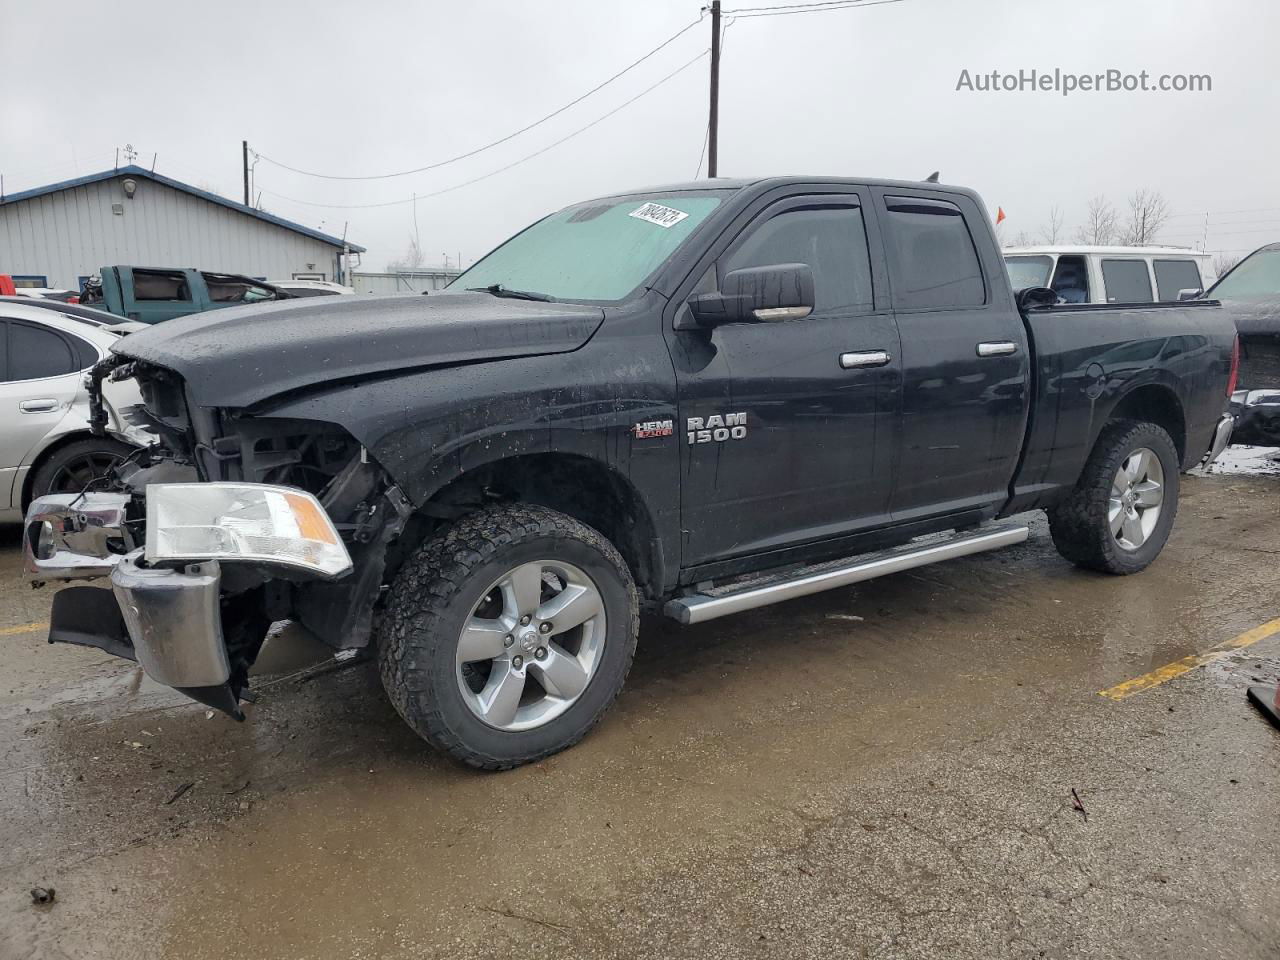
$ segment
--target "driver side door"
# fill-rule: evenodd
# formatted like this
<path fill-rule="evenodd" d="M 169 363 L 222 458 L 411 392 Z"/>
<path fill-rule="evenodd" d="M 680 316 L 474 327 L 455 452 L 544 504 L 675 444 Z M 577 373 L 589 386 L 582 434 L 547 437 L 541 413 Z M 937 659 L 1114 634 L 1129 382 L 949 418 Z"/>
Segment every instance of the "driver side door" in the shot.
<path fill-rule="evenodd" d="M 697 292 L 714 292 L 730 270 L 781 264 L 807 263 L 813 273 L 815 304 L 809 317 L 782 322 L 726 323 L 709 328 L 670 331 L 679 395 L 678 435 L 681 451 L 682 564 L 685 568 L 837 537 L 887 522 L 891 482 L 891 460 L 901 386 L 898 333 L 885 290 L 873 280 L 884 272 L 878 237 L 860 191 L 852 188 L 843 193 L 788 197 L 763 208 L 742 228 L 705 277 Z"/>

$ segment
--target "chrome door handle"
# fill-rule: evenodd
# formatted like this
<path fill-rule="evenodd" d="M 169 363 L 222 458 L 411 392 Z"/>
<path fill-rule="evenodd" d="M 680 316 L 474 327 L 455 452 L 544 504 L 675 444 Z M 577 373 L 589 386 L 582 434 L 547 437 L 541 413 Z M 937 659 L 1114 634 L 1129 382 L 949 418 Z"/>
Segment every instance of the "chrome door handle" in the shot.
<path fill-rule="evenodd" d="M 40 399 L 33 399 L 21 401 L 19 405 L 20 411 L 26 413 L 36 413 L 47 412 L 55 410 L 59 405 L 57 400 L 53 398 L 44 398 Z"/>
<path fill-rule="evenodd" d="M 887 365 L 892 358 L 886 350 L 871 350 L 873 351 L 851 352 L 841 353 L 839 359 L 840 366 L 845 369 L 876 367 Z"/>
<path fill-rule="evenodd" d="M 994 341 L 992 342 L 984 342 L 977 344 L 976 350 L 979 357 L 987 357 L 1006 356 L 1015 354 L 1018 348 L 1016 343 L 1012 341 Z"/>

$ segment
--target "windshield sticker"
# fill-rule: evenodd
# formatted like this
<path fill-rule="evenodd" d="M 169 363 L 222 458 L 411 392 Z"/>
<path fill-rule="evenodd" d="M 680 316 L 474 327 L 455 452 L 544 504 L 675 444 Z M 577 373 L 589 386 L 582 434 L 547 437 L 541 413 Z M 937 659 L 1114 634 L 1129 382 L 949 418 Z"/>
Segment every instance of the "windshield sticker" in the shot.
<path fill-rule="evenodd" d="M 651 202 L 647 202 L 628 215 L 664 228 L 671 228 L 690 215 L 679 210 Z"/>

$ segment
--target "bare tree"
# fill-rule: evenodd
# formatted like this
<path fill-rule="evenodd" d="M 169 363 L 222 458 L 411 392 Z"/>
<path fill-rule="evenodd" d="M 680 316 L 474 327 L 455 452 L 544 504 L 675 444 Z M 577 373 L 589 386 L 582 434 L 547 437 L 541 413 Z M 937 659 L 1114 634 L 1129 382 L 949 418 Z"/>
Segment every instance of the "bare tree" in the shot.
<path fill-rule="evenodd" d="M 1026 231 L 1021 231 L 1012 238 L 1001 245 L 1007 248 L 1010 247 L 1024 247 L 1033 245 L 1034 242 Z"/>
<path fill-rule="evenodd" d="M 1056 205 L 1050 208 L 1048 224 L 1041 229 L 1041 239 L 1044 244 L 1057 244 L 1062 236 L 1063 218 L 1061 209 Z"/>
<path fill-rule="evenodd" d="M 1213 265 L 1215 272 L 1218 277 L 1222 277 L 1243 259 L 1238 254 L 1216 254 L 1213 259 Z"/>
<path fill-rule="evenodd" d="M 419 270 L 425 263 L 425 258 L 416 240 L 410 237 L 406 252 L 401 258 L 388 262 L 387 270 L 393 272 Z"/>
<path fill-rule="evenodd" d="M 1076 232 L 1075 237 L 1077 243 L 1091 245 L 1106 245 L 1115 242 L 1117 217 L 1114 209 L 1104 196 L 1099 195 L 1092 198 L 1089 202 L 1086 221 Z"/>
<path fill-rule="evenodd" d="M 1134 192 L 1129 199 L 1129 211 L 1121 230 L 1120 241 L 1123 245 L 1134 246 L 1150 245 L 1155 242 L 1157 235 L 1169 218 L 1166 202 L 1160 192 L 1141 189 Z"/>

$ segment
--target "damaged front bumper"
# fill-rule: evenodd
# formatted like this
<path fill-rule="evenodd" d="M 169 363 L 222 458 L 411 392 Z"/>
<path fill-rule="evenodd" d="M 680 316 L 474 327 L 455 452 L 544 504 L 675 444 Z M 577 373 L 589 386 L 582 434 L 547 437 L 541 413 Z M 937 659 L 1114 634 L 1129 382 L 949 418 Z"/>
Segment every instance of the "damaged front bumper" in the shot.
<path fill-rule="evenodd" d="M 1280 446 L 1280 389 L 1269 389 L 1241 390 L 1232 395 L 1230 409 L 1236 421 L 1232 439 L 1232 443 L 1260 446 Z"/>
<path fill-rule="evenodd" d="M 221 559 L 190 557 L 154 563 L 154 540 L 166 531 L 147 528 L 145 543 L 137 543 L 139 522 L 129 518 L 131 496 L 117 493 L 86 493 L 78 495 L 51 495 L 34 500 L 27 513 L 23 541 L 25 576 L 35 584 L 109 578 L 110 586 L 71 586 L 54 595 L 50 619 L 49 641 L 91 646 L 137 662 L 151 678 L 238 718 L 240 682 L 233 682 L 233 668 L 224 631 L 222 606 L 223 564 L 236 559 L 222 543 Z M 313 497 L 300 491 L 289 491 L 289 496 L 309 499 L 308 507 L 324 513 Z M 326 532 L 345 556 L 345 550 L 331 524 Z M 296 559 L 286 563 L 291 578 L 299 577 Z M 262 556 L 253 556 L 254 565 L 264 564 Z"/>

